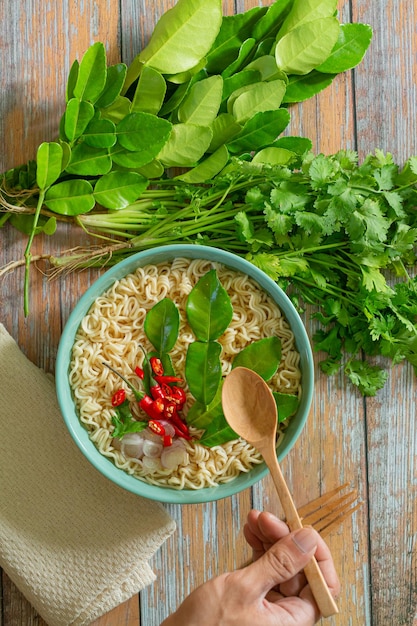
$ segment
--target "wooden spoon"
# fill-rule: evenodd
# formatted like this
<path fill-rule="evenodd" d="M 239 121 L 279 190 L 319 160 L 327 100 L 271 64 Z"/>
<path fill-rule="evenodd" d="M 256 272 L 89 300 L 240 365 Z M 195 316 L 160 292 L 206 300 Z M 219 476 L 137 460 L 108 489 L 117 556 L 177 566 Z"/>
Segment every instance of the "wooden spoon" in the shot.
<path fill-rule="evenodd" d="M 242 367 L 236 367 L 226 376 L 222 392 L 222 402 L 224 415 L 232 429 L 261 453 L 274 481 L 290 531 L 302 528 L 302 523 L 280 468 L 276 453 L 277 410 L 275 400 L 270 389 L 263 379 L 252 370 Z M 325 618 L 338 613 L 338 608 L 328 588 L 317 562 L 314 556 L 304 570 L 308 582 L 321 613 Z"/>

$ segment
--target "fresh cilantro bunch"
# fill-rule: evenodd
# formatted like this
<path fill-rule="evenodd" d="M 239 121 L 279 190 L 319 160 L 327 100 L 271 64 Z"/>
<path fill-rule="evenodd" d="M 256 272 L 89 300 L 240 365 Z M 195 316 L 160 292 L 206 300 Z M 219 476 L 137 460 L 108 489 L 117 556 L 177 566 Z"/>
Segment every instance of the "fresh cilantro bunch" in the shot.
<path fill-rule="evenodd" d="M 417 281 L 408 273 L 416 262 L 417 220 L 417 157 L 411 158 L 402 170 L 393 162 L 392 155 L 376 151 L 359 166 L 356 152 L 342 151 L 330 156 L 308 154 L 303 160 L 299 169 L 281 168 L 266 175 L 267 184 L 252 188 L 246 195 L 246 204 L 237 218 L 240 236 L 251 246 L 251 260 L 269 274 L 288 292 L 299 307 L 307 303 L 318 307 L 314 315 L 323 326 L 314 337 L 315 349 L 325 351 L 328 356 L 321 364 L 322 371 L 333 375 L 343 365 L 345 373 L 364 395 L 371 396 L 384 385 L 387 375 L 385 370 L 361 358 L 379 355 L 390 358 L 393 364 L 407 359 L 417 371 Z M 264 223 L 259 225 L 251 215 L 253 207 L 264 214 Z"/>

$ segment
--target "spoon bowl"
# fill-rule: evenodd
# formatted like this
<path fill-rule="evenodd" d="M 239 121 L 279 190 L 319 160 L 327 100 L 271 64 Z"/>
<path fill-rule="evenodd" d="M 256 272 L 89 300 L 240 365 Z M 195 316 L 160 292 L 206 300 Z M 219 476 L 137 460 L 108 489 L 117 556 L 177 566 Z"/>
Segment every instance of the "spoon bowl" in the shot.
<path fill-rule="evenodd" d="M 261 377 L 253 371 L 244 367 L 235 367 L 226 378 L 223 388 L 222 399 L 223 409 L 227 420 L 232 429 L 248 442 L 258 449 L 265 443 L 274 445 L 277 429 L 277 408 L 271 390 Z"/>
<path fill-rule="evenodd" d="M 261 453 L 273 479 L 289 527 L 291 531 L 302 528 L 302 523 L 279 465 L 276 452 L 277 409 L 274 397 L 266 382 L 256 373 L 248 368 L 236 367 L 226 376 L 222 391 L 222 401 L 223 411 L 227 421 L 232 429 Z M 314 556 L 309 564 L 305 567 L 304 572 L 318 606 L 323 616 L 328 617 L 338 612 L 338 608 L 328 588 L 317 562 Z"/>

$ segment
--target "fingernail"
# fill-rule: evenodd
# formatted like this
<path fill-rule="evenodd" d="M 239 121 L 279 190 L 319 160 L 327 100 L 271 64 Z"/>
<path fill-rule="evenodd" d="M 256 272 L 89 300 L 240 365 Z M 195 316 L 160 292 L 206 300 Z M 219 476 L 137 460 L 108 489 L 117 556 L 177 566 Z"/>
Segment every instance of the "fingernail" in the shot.
<path fill-rule="evenodd" d="M 313 550 L 317 545 L 317 541 L 314 532 L 307 528 L 303 528 L 296 532 L 292 537 L 293 541 L 299 550 L 303 553 L 307 553 Z"/>

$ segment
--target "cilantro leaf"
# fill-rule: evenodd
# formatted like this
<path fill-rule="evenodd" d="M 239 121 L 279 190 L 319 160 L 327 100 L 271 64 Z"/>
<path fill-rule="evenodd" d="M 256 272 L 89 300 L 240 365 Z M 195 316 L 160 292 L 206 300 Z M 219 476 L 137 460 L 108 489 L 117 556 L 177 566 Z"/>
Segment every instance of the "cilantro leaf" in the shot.
<path fill-rule="evenodd" d="M 295 182 L 284 181 L 276 188 L 272 189 L 270 196 L 271 205 L 284 213 L 291 212 L 302 209 L 310 202 L 310 198 L 304 186 Z"/>
<path fill-rule="evenodd" d="M 328 331 L 320 330 L 316 332 L 313 338 L 315 343 L 314 348 L 317 351 L 323 351 L 327 353 L 335 360 L 340 360 L 342 356 L 342 342 L 339 336 L 338 328 L 335 326 Z"/>
<path fill-rule="evenodd" d="M 397 166 L 394 164 L 384 164 L 380 169 L 375 171 L 374 176 L 380 190 L 388 191 L 392 189 L 394 185 L 394 178 L 397 173 Z"/>
<path fill-rule="evenodd" d="M 361 265 L 361 270 L 363 277 L 362 283 L 365 288 L 369 291 L 374 291 L 391 293 L 392 290 L 387 286 L 386 280 L 384 276 L 377 268 L 369 267 Z"/>
<path fill-rule="evenodd" d="M 311 179 L 311 184 L 314 189 L 318 189 L 333 179 L 339 169 L 336 161 L 333 161 L 322 154 L 320 154 L 314 158 L 309 167 L 309 175 Z"/>
<path fill-rule="evenodd" d="M 387 233 L 390 226 L 390 223 L 384 216 L 377 202 L 368 198 L 366 201 L 351 214 L 349 221 L 346 226 L 349 235 L 354 243 L 364 244 L 365 247 L 374 243 L 384 242 L 387 237 Z"/>
<path fill-rule="evenodd" d="M 354 359 L 349 361 L 345 366 L 344 370 L 351 382 L 358 387 L 363 396 L 375 396 L 377 391 L 383 387 L 387 379 L 388 374 L 381 367 L 371 365 L 367 362 Z"/>
<path fill-rule="evenodd" d="M 259 253 L 249 257 L 249 260 L 256 266 L 265 272 L 269 276 L 274 280 L 278 280 L 276 279 L 282 274 L 280 261 L 278 257 L 272 254 L 264 253 Z"/>
<path fill-rule="evenodd" d="M 334 375 L 340 370 L 341 365 L 340 361 L 335 360 L 330 358 L 328 358 L 319 362 L 320 369 L 329 376 Z"/>
<path fill-rule="evenodd" d="M 115 428 L 112 433 L 112 437 L 122 438 L 126 433 L 141 432 L 148 426 L 147 422 L 137 421 L 133 416 L 130 410 L 130 402 L 126 399 L 124 402 L 115 408 L 115 413 L 112 417 L 112 422 Z"/>

